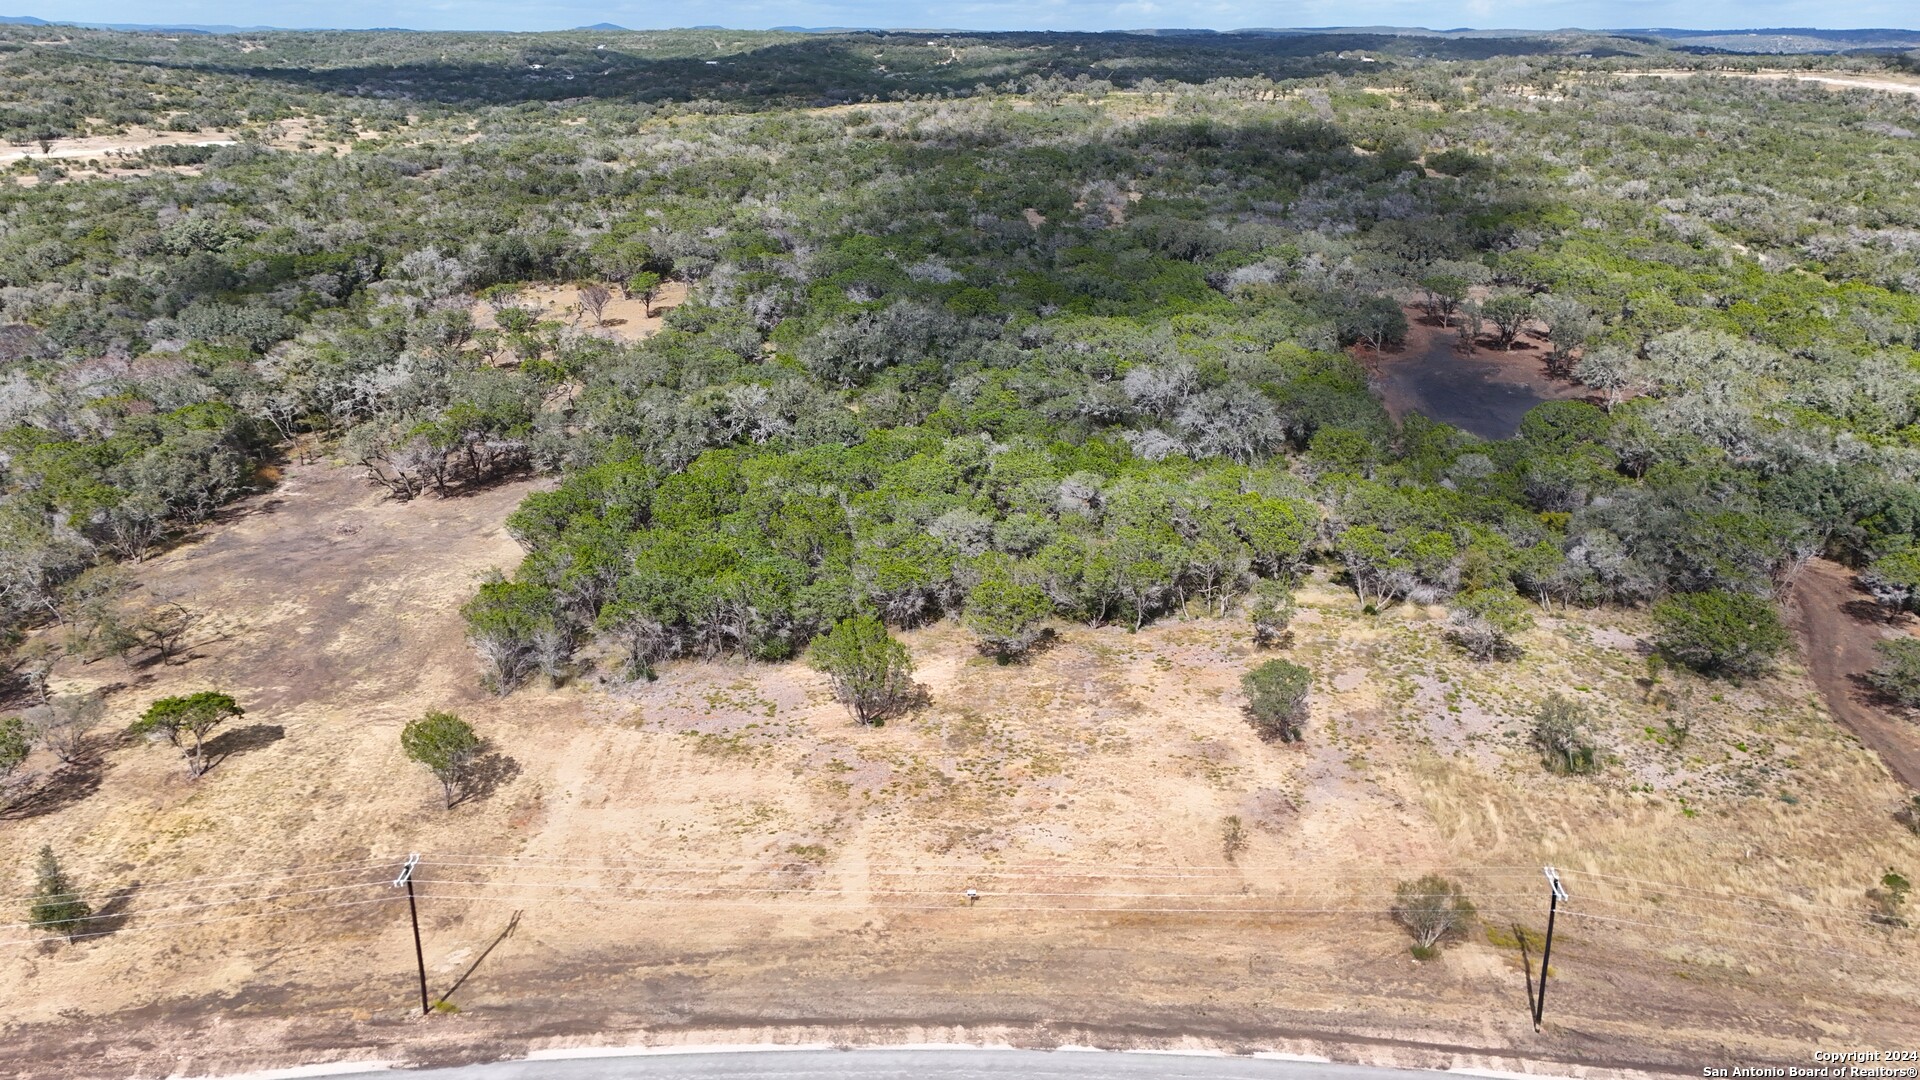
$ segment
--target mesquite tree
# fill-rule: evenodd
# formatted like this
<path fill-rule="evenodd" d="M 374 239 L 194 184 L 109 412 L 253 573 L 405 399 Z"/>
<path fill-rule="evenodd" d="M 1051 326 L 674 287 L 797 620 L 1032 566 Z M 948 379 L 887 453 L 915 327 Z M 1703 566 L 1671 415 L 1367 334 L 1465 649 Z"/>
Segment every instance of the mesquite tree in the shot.
<path fill-rule="evenodd" d="M 203 691 L 194 694 L 164 698 L 153 702 L 142 716 L 129 730 L 135 734 L 164 734 L 169 744 L 181 749 L 186 760 L 189 777 L 198 779 L 208 768 L 205 753 L 205 741 L 213 729 L 227 720 L 243 716 L 244 712 L 230 695 L 209 691 Z"/>
<path fill-rule="evenodd" d="M 446 808 L 451 810 L 463 795 L 469 768 L 482 749 L 482 741 L 469 724 L 454 713 L 430 710 L 423 718 L 408 723 L 401 732 L 400 740 L 403 751 L 409 758 L 426 766 L 442 784 Z"/>

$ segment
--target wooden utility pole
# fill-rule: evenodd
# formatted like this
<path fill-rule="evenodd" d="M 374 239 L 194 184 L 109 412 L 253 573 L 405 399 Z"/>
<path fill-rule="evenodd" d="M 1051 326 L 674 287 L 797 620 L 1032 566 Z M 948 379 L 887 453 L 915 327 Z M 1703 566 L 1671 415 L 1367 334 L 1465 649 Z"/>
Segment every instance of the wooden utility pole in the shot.
<path fill-rule="evenodd" d="M 1534 1003 L 1533 1021 L 1536 1032 L 1541 1030 L 1556 916 L 1558 903 L 1568 897 L 1555 868 L 1548 866 L 1542 869 L 1551 889 L 1549 914 L 1538 991 Z"/>
<path fill-rule="evenodd" d="M 417 854 L 410 854 L 399 875 L 392 884 L 396 887 L 406 887 L 412 927 L 418 973 L 420 1002 L 423 1017 L 431 1013 L 429 1002 L 423 954 L 413 883 L 413 875 L 421 856 Z"/>

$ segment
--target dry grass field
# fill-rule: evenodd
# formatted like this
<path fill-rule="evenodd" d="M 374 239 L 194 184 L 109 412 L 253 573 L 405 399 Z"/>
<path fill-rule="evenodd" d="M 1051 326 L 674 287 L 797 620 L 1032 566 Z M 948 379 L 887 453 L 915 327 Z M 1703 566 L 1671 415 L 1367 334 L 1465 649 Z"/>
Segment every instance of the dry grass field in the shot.
<path fill-rule="evenodd" d="M 573 1042 L 737 1040 L 744 1028 L 823 1040 L 986 1037 L 1026 1043 L 1160 1043 L 1179 1035 L 1229 1049 L 1283 1047 L 1428 1065 L 1557 1061 L 1559 1072 L 1690 1071 L 1710 1062 L 1807 1062 L 1810 1050 L 1901 1046 L 1920 1021 L 1916 931 L 1869 924 L 1863 893 L 1888 865 L 1920 873 L 1920 841 L 1890 818 L 1904 791 L 1828 714 L 1801 668 L 1741 686 L 1672 676 L 1665 686 L 1691 721 L 1682 739 L 1644 683 L 1641 613 L 1546 612 L 1513 663 L 1474 664 L 1443 643 L 1441 610 L 1402 606 L 1371 618 L 1322 574 L 1308 585 L 1287 655 L 1317 673 L 1312 718 L 1303 744 L 1264 745 L 1242 717 L 1238 675 L 1261 658 L 1238 620 L 1172 620 L 1139 632 L 1069 626 L 1025 667 L 996 667 L 951 623 L 908 633 L 927 704 L 884 728 L 857 728 L 801 664 L 671 663 L 652 684 L 610 681 L 611 664 L 498 700 L 483 693 L 455 611 L 481 574 L 520 555 L 500 523 L 529 486 L 390 504 L 347 469 L 303 465 L 201 537 L 135 568 L 142 587 L 210 614 L 200 641 L 175 664 L 62 663 L 56 686 L 108 688 L 116 728 L 161 695 L 219 687 L 246 707 L 195 782 L 170 748 L 115 740 L 35 812 L 0 822 L 7 896 L 26 893 L 31 853 L 52 842 L 108 919 L 102 935 L 67 946 L 0 929 L 0 1071 L 10 1075 L 187 1075 L 316 1059 L 473 1060 Z M 447 812 L 431 777 L 400 755 L 400 725 L 433 707 L 458 711 L 494 742 L 492 789 Z M 1416 963 L 1385 911 L 1394 882 L 1437 870 L 1466 883 L 1485 923 L 1436 961 Z M 1528 717 L 1552 690 L 1590 702 L 1614 759 L 1597 779 L 1550 776 L 1526 744 Z M 1532 1033 L 1516 926 L 1544 928 L 1543 862 L 1562 867 L 1574 898 L 1560 919 L 1546 1032 Z M 404 898 L 387 883 L 415 851 L 430 990 L 449 1007 L 420 1020 Z M 1244 823 L 1248 844 L 1230 860 L 1221 837 L 1229 815 Z"/>

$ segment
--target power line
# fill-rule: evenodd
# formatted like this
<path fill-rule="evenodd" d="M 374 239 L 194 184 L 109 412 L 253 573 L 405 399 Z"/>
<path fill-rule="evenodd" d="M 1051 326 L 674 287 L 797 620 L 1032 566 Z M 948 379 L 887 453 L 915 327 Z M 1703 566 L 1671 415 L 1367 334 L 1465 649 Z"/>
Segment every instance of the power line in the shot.
<path fill-rule="evenodd" d="M 1724 941 L 1732 941 L 1755 944 L 1749 939 L 1696 930 L 1634 921 L 1573 911 L 1567 911 L 1568 917 L 1616 925 L 1639 927 Z M 1767 948 L 1780 948 L 1845 957 L 1873 963 L 1873 958 L 1842 950 L 1796 945 L 1784 943 L 1767 942 Z"/>
<path fill-rule="evenodd" d="M 421 877 L 420 884 L 471 887 L 507 886 L 564 889 L 587 889 L 682 894 L 705 894 L 723 892 L 742 894 L 781 894 L 812 890 L 806 885 L 754 887 L 717 885 L 701 886 L 624 885 L 598 883 L 483 880 L 479 881 L 429 878 Z M 980 896 L 1062 897 L 1089 898 L 1203 899 L 1207 898 L 1234 899 L 1261 898 L 1263 894 L 1255 892 L 1223 892 L 1189 893 L 1146 892 L 1130 893 L 1092 892 L 1000 891 L 982 890 Z M 834 886 L 832 891 L 842 893 L 851 891 L 867 895 L 946 895 L 952 890 L 870 888 Z M 1483 899 L 1505 899 L 1532 895 L 1531 894 L 1487 894 Z"/>
<path fill-rule="evenodd" d="M 1390 909 L 1366 908 L 1250 908 L 1216 907 L 1162 908 L 1121 907 L 1074 907 L 1059 905 L 1010 906 L 993 904 L 970 909 L 958 895 L 952 903 L 920 905 L 893 905 L 888 911 L 923 911 L 982 912 L 1130 914 L 1208 914 L 1231 915 L 1269 914 L 1390 914 Z M 522 903 L 636 904 L 680 904 L 682 900 L 671 898 L 639 897 L 467 896 L 421 892 L 420 899 L 428 899 Z M 795 909 L 855 911 L 872 911 L 872 905 L 857 903 L 824 903 L 803 900 L 771 906 L 761 902 L 738 902 L 725 899 L 702 903 L 703 907 L 748 907 L 772 913 Z"/>
<path fill-rule="evenodd" d="M 218 877 L 180 879 L 160 882 L 152 885 L 140 884 L 137 890 L 143 895 L 166 892 L 191 891 L 208 888 L 234 888 L 292 879 L 328 876 L 360 871 L 390 865 L 393 859 L 383 859 L 364 862 L 340 864 L 334 869 L 306 870 L 288 873 L 264 873 Z M 30 894 L 0 898 L 0 904 L 29 902 L 38 899 L 37 895 Z"/>
<path fill-rule="evenodd" d="M 1168 870 L 1226 875 L 1255 871 L 1297 871 L 1300 866 L 1344 867 L 1345 871 L 1386 875 L 1406 874 L 1406 868 L 1376 864 L 1309 860 L 1287 865 L 1239 864 L 1215 867 L 1174 864 L 1083 864 L 1059 863 L 1001 864 L 932 860 L 900 864 L 902 870 L 931 872 L 950 867 L 957 871 L 999 870 L 1004 872 L 1073 870 L 1083 866 L 1101 873 Z M 656 867 L 676 869 L 754 869 L 752 864 L 744 862 L 695 862 L 651 859 L 623 861 L 613 861 L 559 857 L 450 853 L 421 855 L 423 862 L 445 866 L 466 861 L 490 864 L 563 864 L 569 868 L 584 867 L 615 869 Z M 1422 865 L 1426 871 L 1521 873 L 1533 875 L 1539 868 L 1531 866 L 1484 866 L 1476 864 Z"/>
<path fill-rule="evenodd" d="M 348 901 L 336 904 L 316 905 L 284 911 L 225 916 L 215 918 L 87 932 L 75 935 L 75 939 L 112 935 L 116 936 L 127 934 L 255 919 L 285 917 L 314 912 L 390 902 L 404 898 L 395 895 L 378 897 L 368 900 Z M 43 938 L 25 938 L 10 942 L 0 942 L 0 947 L 16 947 L 38 944 Z M 135 917 L 133 913 L 128 913 L 129 918 Z"/>
<path fill-rule="evenodd" d="M 954 879 L 1012 878 L 1093 879 L 1110 878 L 1145 881 L 1208 880 L 1229 883 L 1245 879 L 1239 871 L 1230 869 L 1215 873 L 1139 873 L 1122 871 L 1067 868 L 1038 868 L 1011 870 L 954 867 L 940 869 L 873 867 L 845 868 L 808 866 L 803 870 L 794 865 L 753 866 L 737 864 L 708 868 L 671 866 L 663 864 L 643 866 L 609 864 L 575 865 L 435 859 L 431 865 L 506 870 L 601 871 L 607 873 L 690 876 L 760 876 L 802 873 L 857 875 L 872 877 L 940 877 Z M 1404 877 L 1405 870 L 1384 869 L 1372 874 L 1336 873 L 1287 874 L 1288 880 L 1360 880 L 1385 876 Z M 1504 872 L 1485 876 L 1497 878 L 1521 876 Z"/>
<path fill-rule="evenodd" d="M 363 882 L 348 885 L 316 888 L 261 896 L 246 896 L 205 903 L 183 905 L 132 912 L 102 914 L 96 913 L 70 921 L 99 920 L 152 914 L 233 906 L 239 904 L 280 899 L 289 897 L 317 895 L 371 887 L 376 882 Z M 32 928 L 40 924 L 29 922 L 0 924 L 0 930 Z"/>
<path fill-rule="evenodd" d="M 1680 894 L 1692 894 L 1683 898 L 1699 899 L 1724 903 L 1736 903 L 1743 902 L 1770 906 L 1791 907 L 1781 902 L 1737 894 L 1731 895 L 1711 891 L 1701 887 L 1680 884 L 1655 882 L 1636 878 L 1582 871 L 1562 871 L 1608 881 L 1625 882 L 1659 889 Z M 1804 901 L 1804 906 L 1842 909 L 1842 905 L 1829 904 L 1817 901 Z"/>
<path fill-rule="evenodd" d="M 1797 912 L 1785 908 L 1777 909 L 1775 913 L 1805 920 L 1817 919 L 1832 920 L 1854 925 L 1869 927 L 1876 925 L 1870 917 L 1857 912 L 1852 915 L 1830 914 L 1819 912 Z M 1741 919 L 1728 915 L 1713 913 L 1676 913 L 1675 914 L 1706 920 L 1712 920 L 1748 926 L 1788 929 L 1771 923 Z M 1645 902 L 1638 904 L 1632 901 L 1582 894 L 1581 903 L 1596 903 L 1624 907 L 1643 907 Z"/>

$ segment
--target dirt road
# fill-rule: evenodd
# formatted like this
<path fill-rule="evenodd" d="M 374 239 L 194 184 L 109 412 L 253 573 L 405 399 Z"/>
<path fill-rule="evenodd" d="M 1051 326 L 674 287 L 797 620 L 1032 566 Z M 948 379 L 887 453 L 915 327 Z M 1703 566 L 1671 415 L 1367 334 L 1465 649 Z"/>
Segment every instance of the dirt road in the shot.
<path fill-rule="evenodd" d="M 237 140 L 231 136 L 217 133 L 212 135 L 151 136 L 147 137 L 121 136 L 56 140 L 47 153 L 40 153 L 37 146 L 0 150 L 0 166 L 23 159 L 46 160 L 105 158 L 122 155 L 136 155 L 146 149 L 163 146 L 234 146 Z"/>
<path fill-rule="evenodd" d="M 1914 95 L 1920 95 L 1920 79 L 1905 79 L 1893 76 L 1876 78 L 1845 74 L 1828 74 L 1789 72 L 1676 71 L 1621 72 L 1624 77 L 1689 78 L 1699 75 L 1772 81 L 1789 80 L 1814 83 L 1836 89 L 1860 89 Z"/>
<path fill-rule="evenodd" d="M 1876 665 L 1875 642 L 1902 630 L 1878 617 L 1871 597 L 1857 586 L 1850 571 L 1828 560 L 1814 560 L 1795 582 L 1790 607 L 1792 622 L 1804 650 L 1811 676 L 1837 718 L 1866 745 L 1876 751 L 1897 779 L 1920 791 L 1920 727 L 1875 703 L 1875 692 L 1863 682 L 1862 675 Z"/>

